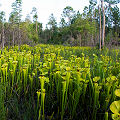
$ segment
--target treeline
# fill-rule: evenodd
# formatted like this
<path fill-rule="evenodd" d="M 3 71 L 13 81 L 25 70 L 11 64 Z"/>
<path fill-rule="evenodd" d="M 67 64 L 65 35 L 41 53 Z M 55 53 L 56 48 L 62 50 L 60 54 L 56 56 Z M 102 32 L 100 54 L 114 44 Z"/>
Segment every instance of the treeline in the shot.
<path fill-rule="evenodd" d="M 102 47 L 104 44 L 109 45 L 119 45 L 120 43 L 120 10 L 118 6 L 119 0 L 100 0 L 100 4 L 98 6 L 97 1 L 93 0 L 89 0 L 89 6 L 85 6 L 83 13 L 76 11 L 70 6 L 65 7 L 61 15 L 61 19 L 60 23 L 57 23 L 56 19 L 53 13 L 49 16 L 49 21 L 46 25 L 46 29 L 43 29 L 42 25 L 43 24 L 38 22 L 38 15 L 37 10 L 34 6 L 31 12 L 31 13 L 26 16 L 25 21 L 21 20 L 22 4 L 22 0 L 15 0 L 15 2 L 10 6 L 12 6 L 12 10 L 10 14 L 9 19 L 10 20 L 6 21 L 4 11 L 0 11 L 0 38 L 1 48 L 4 48 L 4 46 L 8 46 L 8 47 L 16 45 L 27 44 L 29 44 L 33 45 L 38 43 L 61 44 L 65 45 L 82 46 L 94 46 L 98 45 Z M 31 21 L 30 16 L 30 14 L 32 14 L 33 18 L 33 21 Z"/>

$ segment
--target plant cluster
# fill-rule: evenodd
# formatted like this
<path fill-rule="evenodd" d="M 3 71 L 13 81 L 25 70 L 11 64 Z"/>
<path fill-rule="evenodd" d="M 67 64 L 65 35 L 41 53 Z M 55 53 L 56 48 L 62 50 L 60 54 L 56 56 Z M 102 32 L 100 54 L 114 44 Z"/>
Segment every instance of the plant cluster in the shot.
<path fill-rule="evenodd" d="M 57 120 L 55 119 L 62 120 L 68 119 L 71 120 L 83 120 L 88 119 L 97 120 L 95 119 L 101 120 L 105 119 L 106 120 L 117 117 L 120 119 L 119 116 L 119 101 L 114 101 L 118 98 L 115 95 L 119 96 L 120 80 L 120 71 L 119 50 L 110 50 L 106 49 L 101 52 L 94 48 L 84 47 L 68 47 L 56 45 L 57 46 L 49 45 L 45 45 L 41 44 L 33 47 L 27 45 L 17 46 L 10 48 L 11 49 L 6 48 L 0 51 L 0 119 L 3 120 L 7 119 L 18 120 L 42 120 Z M 114 115 L 111 115 L 113 111 Z"/>

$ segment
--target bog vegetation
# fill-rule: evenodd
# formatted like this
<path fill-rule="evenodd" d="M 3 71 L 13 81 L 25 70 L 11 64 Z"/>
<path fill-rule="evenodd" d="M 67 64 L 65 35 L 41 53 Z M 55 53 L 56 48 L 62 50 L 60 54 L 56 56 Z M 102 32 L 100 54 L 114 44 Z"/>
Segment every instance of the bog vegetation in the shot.
<path fill-rule="evenodd" d="M 26 16 L 25 20 L 22 19 L 22 0 L 14 0 L 11 6 L 12 8 L 8 21 L 6 21 L 5 12 L 0 10 L 0 120 L 111 120 L 109 119 L 120 120 L 120 49 L 114 49 L 116 45 L 119 48 L 120 42 L 120 10 L 118 6 L 120 2 L 119 0 L 89 0 L 89 6 L 85 6 L 83 13 L 76 11 L 70 6 L 66 6 L 61 14 L 60 23 L 57 23 L 56 19 L 53 13 L 50 15 L 49 20 L 44 29 L 42 24 L 38 20 L 39 15 L 38 14 L 37 8 L 33 7 L 30 14 Z"/>
<path fill-rule="evenodd" d="M 85 47 L 68 47 L 56 45 L 57 46 L 49 45 L 37 45 L 33 47 L 26 45 L 22 45 L 19 49 L 19 46 L 11 47 L 10 49 L 6 48 L 0 51 L 0 119 L 3 120 L 9 119 L 16 120 L 54 120 L 58 119 L 59 120 L 67 119 L 72 120 L 86 120 L 84 119 L 97 120 L 95 119 L 101 120 L 105 119 L 106 120 L 111 119 L 111 118 L 115 120 L 119 119 L 120 103 L 120 68 L 120 60 L 119 62 L 120 51 L 117 49 L 110 50 L 106 49 L 102 51 L 93 48 Z"/>

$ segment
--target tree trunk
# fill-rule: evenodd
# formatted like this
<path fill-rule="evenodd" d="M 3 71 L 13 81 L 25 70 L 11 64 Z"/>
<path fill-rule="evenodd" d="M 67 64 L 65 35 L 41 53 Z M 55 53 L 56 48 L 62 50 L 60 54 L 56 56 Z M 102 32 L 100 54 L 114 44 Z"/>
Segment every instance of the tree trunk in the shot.
<path fill-rule="evenodd" d="M 102 20 L 103 18 L 102 31 L 102 47 L 104 47 L 105 34 L 105 17 L 104 4 L 104 0 L 101 0 L 101 4 L 103 17 Z"/>
<path fill-rule="evenodd" d="M 2 29 L 2 48 L 4 48 L 5 44 L 5 39 L 4 28 L 4 24 L 3 22 Z"/>
<path fill-rule="evenodd" d="M 14 28 L 12 34 L 13 34 L 13 38 L 12 43 L 13 41 L 13 47 L 14 45 Z"/>
<path fill-rule="evenodd" d="M 79 34 L 78 33 L 77 38 L 79 41 L 79 45 L 81 48 L 81 34 Z"/>
<path fill-rule="evenodd" d="M 91 36 L 91 43 L 93 43 L 91 45 L 94 46 L 94 36 L 93 36 L 93 32 Z M 90 45 L 90 44 L 89 44 Z"/>
<path fill-rule="evenodd" d="M 94 46 L 94 30 L 92 30 L 92 34 L 91 34 L 91 42 L 92 44 L 91 45 Z M 92 23 L 91 24 L 95 23 L 95 11 L 93 7 L 93 17 L 92 17 Z M 96 24 L 95 27 L 96 27 Z M 89 44 L 90 45 L 90 44 Z"/>
<path fill-rule="evenodd" d="M 99 14 L 99 48 L 101 51 L 101 11 L 99 6 L 98 4 Z"/>
<path fill-rule="evenodd" d="M 2 35 L 1 34 L 3 33 L 0 33 L 0 43 L 2 40 Z"/>
<path fill-rule="evenodd" d="M 36 20 L 36 34 L 37 32 L 37 18 Z"/>
<path fill-rule="evenodd" d="M 18 28 L 18 32 L 19 44 L 19 48 L 21 45 L 21 40 L 20 27 L 20 23 L 19 21 Z"/>

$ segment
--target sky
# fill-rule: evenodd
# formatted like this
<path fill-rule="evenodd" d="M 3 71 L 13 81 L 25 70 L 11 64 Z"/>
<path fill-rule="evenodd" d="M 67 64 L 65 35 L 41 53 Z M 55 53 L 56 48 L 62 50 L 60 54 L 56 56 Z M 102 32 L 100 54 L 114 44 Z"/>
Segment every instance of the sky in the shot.
<path fill-rule="evenodd" d="M 45 26 L 48 22 L 49 16 L 50 16 L 52 12 L 53 13 L 58 23 L 60 20 L 60 18 L 63 10 L 66 6 L 70 6 L 74 8 L 73 9 L 77 11 L 80 10 L 80 12 L 82 12 L 84 8 L 84 6 L 88 5 L 89 4 L 89 0 L 22 0 L 22 16 L 23 14 L 22 18 L 23 20 L 26 16 L 26 15 L 31 13 L 33 7 L 36 7 L 37 8 L 38 16 L 39 17 L 38 20 L 39 22 L 43 23 L 44 28 Z M 8 20 L 10 12 L 12 11 L 11 4 L 16 0 L 0 0 L 0 5 L 1 3 L 0 10 L 1 11 L 5 11 L 7 20 Z"/>
<path fill-rule="evenodd" d="M 51 13 L 53 13 L 58 23 L 60 20 L 60 18 L 63 10 L 66 6 L 70 6 L 73 7 L 74 10 L 77 11 L 79 10 L 81 14 L 83 11 L 84 7 L 89 5 L 89 0 L 22 0 L 22 20 L 24 20 L 26 16 L 26 15 L 31 13 L 33 7 L 36 7 L 37 8 L 38 16 L 38 21 L 42 23 L 43 23 L 43 25 L 44 29 L 49 20 L 49 15 L 50 17 Z M 5 11 L 6 15 L 6 18 L 8 21 L 9 15 L 12 10 L 11 6 L 12 4 L 15 0 L 0 0 L 0 5 L 1 3 L 0 10 L 1 11 Z"/>

